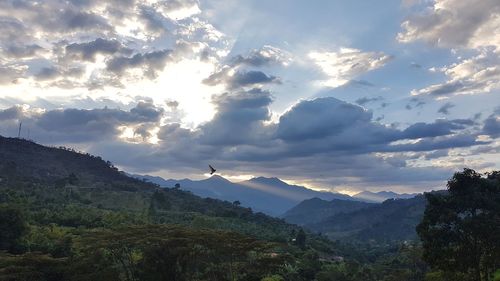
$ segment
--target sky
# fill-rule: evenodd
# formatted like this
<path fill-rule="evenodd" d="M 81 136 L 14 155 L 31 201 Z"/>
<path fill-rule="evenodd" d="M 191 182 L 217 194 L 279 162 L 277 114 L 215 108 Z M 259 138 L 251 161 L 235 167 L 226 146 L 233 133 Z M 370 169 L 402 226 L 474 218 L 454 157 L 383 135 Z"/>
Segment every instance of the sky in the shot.
<path fill-rule="evenodd" d="M 166 178 L 205 178 L 211 163 L 223 177 L 236 181 L 258 176 L 276 177 L 312 188 L 352 194 L 364 190 L 374 191 L 419 192 L 442 189 L 453 173 L 467 167 L 483 172 L 500 169 L 500 4 L 497 0 L 389 0 L 385 1 L 295 0 L 248 1 L 228 0 L 5 0 L 0 2 L 0 136 L 16 137 L 22 121 L 21 137 L 52 146 L 66 146 L 101 156 L 127 172 L 162 176 Z"/>

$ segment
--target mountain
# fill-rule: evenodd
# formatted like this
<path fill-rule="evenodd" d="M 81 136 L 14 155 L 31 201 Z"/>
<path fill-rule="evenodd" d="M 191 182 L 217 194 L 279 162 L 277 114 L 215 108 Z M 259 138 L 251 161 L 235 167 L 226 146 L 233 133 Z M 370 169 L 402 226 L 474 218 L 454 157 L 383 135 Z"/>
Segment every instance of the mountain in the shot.
<path fill-rule="evenodd" d="M 419 193 L 407 194 L 399 194 L 394 192 L 388 191 L 384 191 L 376 192 L 364 191 L 357 194 L 353 195 L 353 199 L 354 198 L 361 201 L 368 202 L 376 202 L 380 203 L 386 201 L 384 200 L 393 199 L 409 199 L 419 195 Z"/>
<path fill-rule="evenodd" d="M 415 239 L 417 236 L 415 229 L 416 226 L 422 219 L 426 204 L 426 199 L 422 194 L 413 198 L 407 199 L 389 199 L 380 204 L 373 204 L 372 206 L 347 213 L 339 213 L 318 222 L 314 222 L 304 225 L 309 229 L 320 232 L 333 239 L 355 239 L 364 240 L 368 239 L 381 240 L 408 240 Z"/>
<path fill-rule="evenodd" d="M 330 201 L 319 199 L 321 198 L 311 198 L 313 199 L 304 200 L 296 206 L 289 210 L 282 216 L 287 222 L 302 225 L 318 223 L 334 215 L 341 213 L 349 213 L 361 209 L 370 207 L 376 204 L 349 200 L 334 199 Z"/>
<path fill-rule="evenodd" d="M 315 197 L 327 200 L 337 199 L 348 200 L 354 200 L 350 196 L 338 193 L 316 191 L 301 186 L 288 184 L 277 178 L 256 177 L 249 180 L 238 182 L 232 182 L 220 176 L 216 175 L 204 180 L 196 181 L 187 179 L 177 180 L 165 180 L 160 177 L 133 175 L 137 178 L 146 180 L 164 187 L 172 187 L 176 184 L 180 184 L 182 190 L 186 190 L 201 197 L 214 198 L 231 202 L 235 201 L 239 201 L 242 206 L 249 207 L 255 210 L 263 212 L 270 215 L 277 216 L 282 214 L 302 201 Z"/>

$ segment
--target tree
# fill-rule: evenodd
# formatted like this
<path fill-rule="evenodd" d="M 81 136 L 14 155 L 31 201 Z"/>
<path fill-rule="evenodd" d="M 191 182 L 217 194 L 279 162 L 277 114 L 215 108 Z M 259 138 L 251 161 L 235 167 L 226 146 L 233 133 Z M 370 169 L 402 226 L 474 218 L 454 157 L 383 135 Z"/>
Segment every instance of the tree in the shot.
<path fill-rule="evenodd" d="M 27 233 L 28 229 L 21 211 L 17 208 L 10 206 L 0 206 L 0 250 L 15 251 L 19 245 L 19 241 L 22 236 Z"/>
<path fill-rule="evenodd" d="M 300 229 L 296 237 L 295 241 L 297 246 L 302 247 L 300 248 L 305 248 L 306 240 L 306 235 L 303 229 Z"/>
<path fill-rule="evenodd" d="M 423 243 L 424 253 L 424 260 L 430 264 L 433 270 L 441 271 L 445 274 L 450 272 L 459 273 L 464 276 L 462 280 L 470 280 L 479 281 L 491 279 L 496 269 L 500 268 L 500 171 L 482 175 L 470 169 L 464 169 L 464 171 L 455 173 L 453 178 L 449 180 L 447 192 L 430 193 L 426 194 L 428 202 L 422 222 L 417 226 L 417 231 Z"/>

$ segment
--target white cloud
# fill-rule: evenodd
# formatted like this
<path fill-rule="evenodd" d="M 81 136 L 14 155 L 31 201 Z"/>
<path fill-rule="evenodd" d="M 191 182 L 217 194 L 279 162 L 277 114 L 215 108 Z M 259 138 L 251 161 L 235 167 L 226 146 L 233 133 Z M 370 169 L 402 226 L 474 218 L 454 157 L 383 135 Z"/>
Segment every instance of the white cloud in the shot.
<path fill-rule="evenodd" d="M 465 0 L 436 0 L 428 6 L 420 13 L 411 17 L 402 23 L 403 32 L 399 33 L 397 39 L 401 42 L 409 43 L 420 39 L 440 47 L 447 47 L 454 48 L 458 47 L 475 48 L 490 46 L 500 47 L 500 5 L 498 0 L 483 0 L 479 1 Z"/>
<path fill-rule="evenodd" d="M 412 91 L 412 95 L 430 95 L 441 98 L 459 94 L 477 94 L 490 92 L 500 88 L 500 3 L 496 0 L 471 1 L 457 0 L 437 0 L 432 2 L 422 11 L 402 23 L 403 30 L 396 38 L 401 42 L 407 43 L 421 40 L 439 47 L 451 48 L 454 53 L 472 50 L 477 53 L 470 57 L 470 53 L 464 52 L 466 59 L 459 57 L 461 61 L 441 68 L 430 68 L 434 72 L 440 72 L 446 75 L 447 79 L 445 82 L 432 85 Z"/>
<path fill-rule="evenodd" d="M 483 49 L 480 54 L 476 56 L 437 70 L 445 74 L 449 79 L 443 83 L 431 85 L 422 89 L 412 91 L 412 95 L 431 95 L 440 98 L 460 94 L 477 94 L 490 92 L 500 88 L 500 57 L 498 53 L 490 50 Z"/>
<path fill-rule="evenodd" d="M 331 87 L 338 87 L 347 83 L 351 80 L 362 74 L 379 68 L 385 65 L 392 57 L 380 52 L 364 52 L 358 49 L 344 48 L 340 48 L 340 50 L 335 52 L 331 52 L 313 51 L 308 54 L 309 58 L 312 59 L 315 64 L 319 66 L 322 70 L 329 78 L 321 83 L 324 85 Z"/>

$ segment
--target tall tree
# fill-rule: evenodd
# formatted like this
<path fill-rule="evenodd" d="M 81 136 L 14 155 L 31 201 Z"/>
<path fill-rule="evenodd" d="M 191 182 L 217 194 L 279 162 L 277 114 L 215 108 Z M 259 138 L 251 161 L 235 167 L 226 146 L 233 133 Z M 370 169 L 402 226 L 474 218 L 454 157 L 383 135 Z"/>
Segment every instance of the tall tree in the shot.
<path fill-rule="evenodd" d="M 22 236 L 27 233 L 28 229 L 21 211 L 18 208 L 10 206 L 0 206 L 0 250 L 16 251 L 19 245 L 19 241 Z"/>
<path fill-rule="evenodd" d="M 475 281 L 490 280 L 496 269 L 500 268 L 500 171 L 490 173 L 482 175 L 471 169 L 464 169 L 463 173 L 458 171 L 448 182 L 448 191 L 444 193 L 430 193 L 426 194 L 428 202 L 422 222 L 417 226 L 417 231 L 423 243 L 424 251 L 424 258 L 434 270 L 451 273 L 456 273 L 463 280 L 471 280 Z"/>

